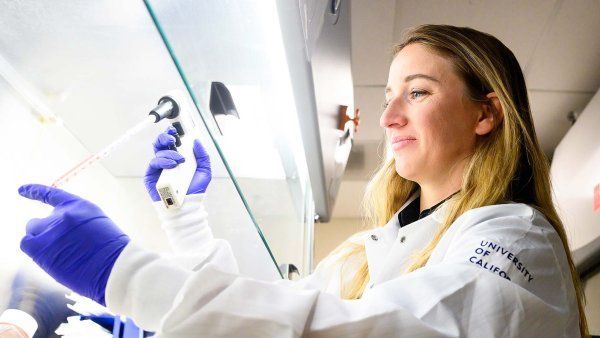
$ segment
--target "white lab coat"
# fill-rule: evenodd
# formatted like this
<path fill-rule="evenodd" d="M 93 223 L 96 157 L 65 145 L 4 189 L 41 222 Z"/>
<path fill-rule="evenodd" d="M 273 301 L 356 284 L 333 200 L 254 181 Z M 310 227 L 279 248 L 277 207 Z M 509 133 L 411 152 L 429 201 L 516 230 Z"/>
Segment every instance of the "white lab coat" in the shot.
<path fill-rule="evenodd" d="M 203 195 L 189 197 L 180 212 L 168 212 L 157 206 L 165 230 L 174 248 L 174 256 L 160 256 L 129 243 L 115 263 L 106 290 L 107 305 L 114 311 L 131 317 L 144 329 L 158 331 L 157 337 L 401 337 L 579 337 L 577 302 L 564 250 L 558 236 L 542 214 L 527 205 L 513 203 L 483 207 L 466 212 L 453 223 L 435 249 L 426 266 L 412 273 L 405 273 L 412 252 L 425 246 L 443 219 L 446 204 L 427 217 L 399 229 L 396 213 L 386 226 L 353 236 L 351 240 L 365 243 L 371 280 L 360 300 L 344 300 L 340 298 L 340 263 L 332 256 L 322 261 L 311 275 L 298 281 L 283 280 L 272 282 L 260 281 L 240 276 L 228 242 L 214 238 L 207 222 L 202 200 Z"/>

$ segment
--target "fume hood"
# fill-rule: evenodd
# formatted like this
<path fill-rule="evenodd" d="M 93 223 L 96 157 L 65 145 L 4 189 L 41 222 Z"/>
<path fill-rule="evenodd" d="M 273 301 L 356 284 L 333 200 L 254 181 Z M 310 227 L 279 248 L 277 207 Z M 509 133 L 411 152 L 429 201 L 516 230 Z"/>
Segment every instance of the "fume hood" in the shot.
<path fill-rule="evenodd" d="M 90 154 L 95 153 L 143 119 L 164 94 L 176 88 L 188 94 L 197 107 L 200 139 L 211 157 L 213 176 L 206 200 L 210 224 L 216 236 L 230 240 L 242 273 L 260 279 L 282 278 L 278 267 L 295 265 L 303 276 L 311 271 L 314 220 L 328 221 L 352 143 L 354 110 L 350 57 L 350 3 L 342 1 L 166 1 L 126 2 L 109 0 L 80 3 L 57 1 L 48 4 L 35 1 L 3 2 L 0 17 L 0 114 L 6 138 L 20 139 L 19 148 L 4 148 L 3 153 L 18 162 L 14 168 L 6 168 L 2 180 L 2 201 L 9 211 L 9 220 L 16 230 L 2 230 L 3 257 L 20 255 L 8 268 L 18 269 L 19 262 L 27 260 L 17 249 L 27 219 L 43 216 L 48 210 L 15 197 L 18 185 L 33 182 L 49 184 Z M 165 252 L 168 248 L 141 180 L 152 154 L 152 141 L 167 125 L 159 124 L 147 128 L 112 154 L 65 185 L 64 189 L 96 202 L 119 224 L 146 247 Z"/>

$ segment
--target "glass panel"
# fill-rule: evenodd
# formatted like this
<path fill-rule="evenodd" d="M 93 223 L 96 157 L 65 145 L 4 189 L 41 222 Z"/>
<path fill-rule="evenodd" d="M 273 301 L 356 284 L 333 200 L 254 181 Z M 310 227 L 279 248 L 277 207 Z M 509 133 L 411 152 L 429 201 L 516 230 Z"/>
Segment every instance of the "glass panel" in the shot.
<path fill-rule="evenodd" d="M 32 0 L 19 2 L 1 1 L 0 22 L 0 120 L 5 144 L 0 151 L 4 163 L 0 180 L 0 201 L 6 213 L 0 232 L 0 311 L 7 307 L 48 301 L 50 294 L 58 294 L 53 298 L 61 307 L 48 307 L 52 312 L 64 308 L 64 290 L 37 268 L 19 249 L 20 238 L 24 235 L 26 222 L 33 217 L 44 217 L 51 211 L 47 206 L 20 198 L 17 194 L 17 187 L 25 183 L 51 183 L 83 159 L 101 149 L 142 120 L 155 105 L 160 97 L 172 89 L 186 90 L 146 8 L 142 2 L 104 1 L 77 3 L 70 1 L 53 1 L 51 5 Z M 143 246 L 154 250 L 167 251 L 168 246 L 142 182 L 145 167 L 152 157 L 151 144 L 157 133 L 165 129 L 166 124 L 157 124 L 147 128 L 108 157 L 85 171 L 65 185 L 64 189 L 88 199 L 99 205 L 118 225 Z M 230 241 L 243 274 L 266 280 L 280 278 L 279 272 L 256 228 L 236 185 L 210 136 L 210 132 L 200 123 L 201 140 L 211 157 L 214 177 L 207 192 L 207 206 L 210 224 L 216 236 Z M 278 195 L 283 204 L 274 204 L 272 199 L 263 199 L 271 210 L 277 210 L 277 217 L 290 217 L 290 210 L 304 210 L 305 200 Z M 300 191 L 287 191 L 288 195 L 297 194 L 306 197 L 305 179 L 280 174 L 287 171 L 279 166 L 279 182 L 293 182 Z M 290 186 L 276 186 L 277 181 L 269 175 L 249 182 L 269 191 L 283 190 Z M 208 58 L 197 58 L 196 66 L 203 67 L 214 61 Z M 236 99 L 240 90 L 232 82 L 232 93 Z M 239 109 L 243 116 L 246 104 L 240 98 Z M 209 108 L 199 105 L 203 114 Z M 261 163 L 254 156 L 251 163 Z M 264 151 L 259 148 L 254 148 L 258 154 Z M 295 137 L 285 131 L 285 137 Z M 254 172 L 264 172 L 253 166 Z"/>
<path fill-rule="evenodd" d="M 293 263 L 304 274 L 310 271 L 310 255 L 306 256 L 306 251 L 312 252 L 312 236 L 306 232 L 312 229 L 314 212 L 307 216 L 307 204 L 312 202 L 300 129 L 281 34 L 281 29 L 275 2 L 262 0 L 236 1 L 146 1 L 155 21 L 176 61 L 216 145 L 251 215 L 264 234 L 278 263 Z M 221 83 L 229 90 L 237 114 L 224 115 L 215 110 L 211 102 L 211 83 Z"/>

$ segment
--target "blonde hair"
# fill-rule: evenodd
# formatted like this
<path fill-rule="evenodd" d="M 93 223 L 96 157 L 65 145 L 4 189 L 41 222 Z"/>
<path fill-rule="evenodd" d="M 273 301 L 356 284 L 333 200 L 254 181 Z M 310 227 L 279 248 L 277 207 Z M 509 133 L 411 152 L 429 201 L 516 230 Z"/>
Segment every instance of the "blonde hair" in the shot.
<path fill-rule="evenodd" d="M 523 73 L 513 53 L 495 37 L 470 28 L 445 25 L 422 25 L 407 31 L 401 43 L 393 47 L 394 58 L 406 45 L 417 43 L 450 60 L 456 72 L 464 82 L 467 97 L 475 101 L 487 101 L 486 94 L 495 91 L 503 111 L 502 121 L 488 135 L 478 138 L 474 151 L 465 168 L 460 192 L 453 196 L 445 220 L 426 247 L 413 255 L 413 260 L 407 272 L 411 272 L 424 266 L 443 235 L 455 220 L 467 210 L 509 201 L 528 204 L 541 212 L 552 225 L 560 237 L 568 260 L 579 306 L 580 330 L 583 337 L 589 336 L 584 311 L 584 297 L 581 284 L 571 256 L 564 228 L 552 201 L 548 162 L 539 145 L 534 128 Z M 371 228 L 384 226 L 389 220 L 418 188 L 416 183 L 400 177 L 395 170 L 394 159 L 384 158 L 368 185 L 363 200 L 364 220 Z M 361 297 L 369 277 L 364 244 L 348 240 L 340 245 L 333 253 L 343 252 L 341 259 L 344 263 L 351 257 L 358 260 L 359 266 L 349 283 L 342 283 L 341 291 L 343 299 L 357 299 Z"/>

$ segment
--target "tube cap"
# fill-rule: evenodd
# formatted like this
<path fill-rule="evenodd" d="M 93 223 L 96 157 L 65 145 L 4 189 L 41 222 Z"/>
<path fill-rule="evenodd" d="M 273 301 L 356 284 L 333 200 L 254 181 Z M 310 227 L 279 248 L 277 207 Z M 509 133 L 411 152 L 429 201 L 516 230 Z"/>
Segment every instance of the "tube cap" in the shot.
<path fill-rule="evenodd" d="M 36 320 L 29 314 L 23 311 L 15 309 L 6 309 L 0 316 L 0 323 L 5 323 L 12 324 L 18 327 L 24 331 L 30 338 L 33 337 L 38 327 Z"/>

